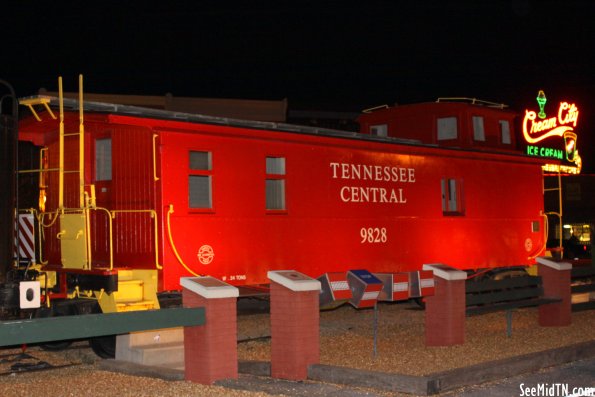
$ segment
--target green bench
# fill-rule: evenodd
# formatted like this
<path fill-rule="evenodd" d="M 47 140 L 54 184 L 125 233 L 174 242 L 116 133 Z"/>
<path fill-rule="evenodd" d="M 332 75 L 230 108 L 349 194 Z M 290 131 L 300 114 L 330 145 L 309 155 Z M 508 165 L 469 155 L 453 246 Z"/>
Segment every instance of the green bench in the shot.
<path fill-rule="evenodd" d="M 507 336 L 510 337 L 512 333 L 512 314 L 513 310 L 521 308 L 538 306 L 548 304 L 561 302 L 560 298 L 543 296 L 543 289 L 541 276 L 523 276 L 513 277 L 500 280 L 484 280 L 480 281 L 468 280 L 466 283 L 466 314 L 470 316 L 502 311 L 506 311 L 507 331 Z"/>

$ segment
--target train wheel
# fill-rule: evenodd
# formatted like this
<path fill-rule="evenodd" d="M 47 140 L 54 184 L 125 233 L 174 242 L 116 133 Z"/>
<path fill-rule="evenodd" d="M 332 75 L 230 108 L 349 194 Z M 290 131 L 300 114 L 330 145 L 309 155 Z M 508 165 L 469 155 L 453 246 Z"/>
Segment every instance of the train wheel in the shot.
<path fill-rule="evenodd" d="M 177 292 L 162 292 L 157 295 L 160 307 L 161 308 L 167 308 L 182 307 L 182 298 L 181 293 Z"/>
<path fill-rule="evenodd" d="M 89 339 L 89 344 L 95 354 L 102 358 L 107 359 L 115 358 L 116 342 L 116 335 L 109 335 L 107 336 L 97 337 Z"/>
<path fill-rule="evenodd" d="M 42 318 L 64 316 L 73 314 L 72 313 L 69 306 L 58 306 L 51 308 L 43 307 L 37 310 L 36 317 Z M 59 351 L 67 349 L 72 344 L 72 340 L 61 340 L 63 341 L 48 342 L 42 343 L 39 345 L 43 350 L 50 351 Z"/>
<path fill-rule="evenodd" d="M 116 342 L 116 335 L 107 335 L 105 336 L 95 337 L 89 339 L 89 344 L 94 353 L 98 356 L 104 359 L 111 359 L 115 358 Z M 92 313 L 102 313 L 100 306 L 98 304 L 92 308 Z"/>

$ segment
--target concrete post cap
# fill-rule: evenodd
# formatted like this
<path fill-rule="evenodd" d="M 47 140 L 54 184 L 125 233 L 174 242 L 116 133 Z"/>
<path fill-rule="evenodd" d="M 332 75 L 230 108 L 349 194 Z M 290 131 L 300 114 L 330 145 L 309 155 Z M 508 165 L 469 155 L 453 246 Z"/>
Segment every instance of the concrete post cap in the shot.
<path fill-rule="evenodd" d="M 239 297 L 239 289 L 233 286 L 213 277 L 207 276 L 205 277 L 181 277 L 180 282 L 181 286 L 207 299 Z"/>
<path fill-rule="evenodd" d="M 552 259 L 553 258 L 543 257 L 542 256 L 535 258 L 538 263 L 556 270 L 568 270 L 572 269 L 572 264 L 567 262 L 558 262 Z"/>
<path fill-rule="evenodd" d="M 293 291 L 321 291 L 321 285 L 320 281 L 312 278 L 294 270 L 279 270 L 277 271 L 268 271 L 267 275 L 269 279 Z"/>
<path fill-rule="evenodd" d="M 424 264 L 422 270 L 433 271 L 434 276 L 442 278 L 446 280 L 452 281 L 457 280 L 467 280 L 467 273 L 458 269 L 453 268 L 444 264 L 440 264 Z"/>

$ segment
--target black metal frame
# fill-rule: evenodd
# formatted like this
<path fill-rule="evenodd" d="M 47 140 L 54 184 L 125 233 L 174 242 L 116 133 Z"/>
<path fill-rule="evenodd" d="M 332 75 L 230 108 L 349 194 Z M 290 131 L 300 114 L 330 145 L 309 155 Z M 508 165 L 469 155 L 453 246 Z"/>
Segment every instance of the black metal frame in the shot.
<path fill-rule="evenodd" d="M 466 284 L 466 311 L 467 315 L 476 315 L 502 311 L 506 311 L 507 332 L 507 336 L 510 337 L 512 333 L 512 313 L 514 309 L 539 306 L 541 305 L 561 302 L 562 299 L 558 297 L 543 297 L 542 277 L 529 275 L 498 280 L 476 281 L 468 281 Z"/>

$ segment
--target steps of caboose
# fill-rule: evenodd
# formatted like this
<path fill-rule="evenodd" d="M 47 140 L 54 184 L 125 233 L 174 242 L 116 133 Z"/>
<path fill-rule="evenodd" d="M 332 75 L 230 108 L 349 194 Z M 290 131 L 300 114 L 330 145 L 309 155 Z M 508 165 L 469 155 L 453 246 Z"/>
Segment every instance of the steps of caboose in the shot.
<path fill-rule="evenodd" d="M 137 346 L 131 349 L 131 361 L 140 364 L 145 365 L 165 367 L 170 367 L 173 365 L 179 365 L 179 363 L 184 361 L 184 347 L 183 342 L 171 342 L 173 343 L 155 344 Z"/>

